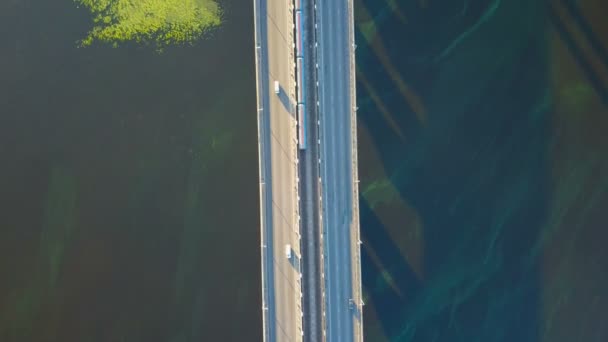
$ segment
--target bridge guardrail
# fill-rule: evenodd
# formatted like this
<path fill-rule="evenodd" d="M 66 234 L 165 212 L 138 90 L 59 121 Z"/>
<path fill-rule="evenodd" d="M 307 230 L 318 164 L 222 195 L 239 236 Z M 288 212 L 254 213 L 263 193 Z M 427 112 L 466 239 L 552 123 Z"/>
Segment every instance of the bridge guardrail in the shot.
<path fill-rule="evenodd" d="M 354 0 L 346 0 L 348 4 L 349 32 L 349 40 L 351 44 L 352 53 L 350 55 L 350 91 L 351 117 L 352 169 L 353 191 L 352 197 L 353 203 L 353 221 L 356 226 L 353 227 L 355 231 L 355 241 L 350 242 L 355 244 L 352 249 L 355 253 L 355 264 L 353 269 L 354 273 L 356 291 L 353 295 L 355 298 L 359 310 L 360 320 L 358 326 L 358 336 L 355 335 L 355 341 L 363 341 L 363 308 L 362 289 L 361 266 L 361 246 L 360 241 L 361 241 L 359 221 L 359 198 L 358 157 L 357 126 L 356 82 L 355 42 L 354 29 L 355 24 L 354 19 Z"/>
<path fill-rule="evenodd" d="M 296 281 L 297 285 L 296 306 L 297 311 L 296 315 L 300 317 L 297 324 L 297 329 L 301 336 L 303 336 L 303 291 L 301 257 L 302 246 L 301 237 L 301 225 L 299 205 L 299 176 L 298 143 L 297 139 L 290 140 L 292 143 L 290 148 L 294 161 L 295 183 L 294 185 L 296 197 L 296 201 L 293 226 L 298 238 L 298 277 Z M 296 67 L 294 49 L 290 44 L 289 62 L 290 64 L 289 83 L 289 95 L 290 103 L 289 108 L 290 114 L 295 114 L 296 110 L 292 105 L 297 103 L 296 98 L 296 92 L 295 69 Z M 288 42 L 295 42 L 293 21 L 295 6 L 292 0 L 287 9 L 289 21 L 289 37 Z M 292 128 L 292 136 L 297 137 L 297 121 L 294 116 Z"/>
<path fill-rule="evenodd" d="M 268 315 L 268 283 L 266 266 L 268 262 L 267 242 L 266 239 L 268 233 L 266 225 L 267 221 L 265 215 L 265 211 L 267 203 L 267 195 L 265 189 L 265 176 L 267 171 L 265 163 L 263 162 L 265 154 L 264 134 L 265 130 L 264 115 L 264 109 L 263 93 L 259 90 L 264 89 L 261 75 L 264 71 L 261 63 L 262 59 L 261 36 L 260 29 L 261 21 L 260 8 L 261 10 L 260 2 L 266 0 L 254 0 L 254 28 L 255 34 L 254 41 L 255 45 L 256 77 L 256 94 L 257 108 L 256 113 L 258 128 L 259 177 L 260 179 L 260 211 L 261 259 L 262 301 L 263 341 L 270 342 L 270 327 Z"/>

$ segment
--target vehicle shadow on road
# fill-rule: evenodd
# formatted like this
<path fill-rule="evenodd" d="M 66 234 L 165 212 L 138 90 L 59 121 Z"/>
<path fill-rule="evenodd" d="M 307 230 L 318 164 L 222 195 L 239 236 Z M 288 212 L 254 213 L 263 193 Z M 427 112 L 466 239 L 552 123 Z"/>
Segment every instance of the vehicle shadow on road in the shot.
<path fill-rule="evenodd" d="M 292 102 L 289 96 L 285 91 L 283 87 L 284 86 L 280 86 L 279 91 L 279 93 L 274 95 L 278 96 L 281 103 L 282 104 L 284 109 L 289 112 L 291 117 L 295 119 L 296 113 L 296 106 L 295 102 Z"/>

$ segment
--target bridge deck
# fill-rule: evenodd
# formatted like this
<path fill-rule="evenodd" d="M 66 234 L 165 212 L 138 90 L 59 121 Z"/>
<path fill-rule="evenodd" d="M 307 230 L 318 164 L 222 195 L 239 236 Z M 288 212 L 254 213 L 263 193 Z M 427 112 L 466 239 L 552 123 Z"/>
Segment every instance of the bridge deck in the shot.
<path fill-rule="evenodd" d="M 322 253 L 323 290 L 322 310 L 326 313 L 323 328 L 327 341 L 362 341 L 362 296 L 361 292 L 358 199 L 354 51 L 352 0 L 316 2 L 316 31 L 315 50 L 308 63 L 318 63 L 319 68 L 307 82 L 307 89 L 319 102 L 314 120 L 309 120 L 309 132 L 319 132 L 318 155 L 321 161 L 320 174 L 321 182 L 319 201 L 322 210 L 319 237 L 321 242 L 317 253 Z M 263 303 L 264 341 L 303 341 L 302 278 L 299 209 L 298 197 L 299 189 L 310 188 L 316 184 L 298 184 L 298 171 L 305 169 L 297 161 L 297 133 L 295 111 L 295 79 L 294 70 L 292 1 L 255 0 L 256 67 L 258 102 L 258 128 L 259 138 Z M 320 167 L 315 157 L 299 160 L 310 164 L 308 169 Z M 288 259 L 285 254 L 286 244 L 291 245 L 294 257 Z M 281 88 L 279 95 L 274 93 L 274 81 L 279 81 Z M 349 299 L 353 300 L 354 308 L 349 307 Z M 309 144 L 317 144 L 314 138 Z"/>
<path fill-rule="evenodd" d="M 319 92 L 322 195 L 323 199 L 323 251 L 325 283 L 326 328 L 327 341 L 362 341 L 363 337 L 360 247 L 358 197 L 357 146 L 354 47 L 353 0 L 336 0 L 334 1 L 319 1 L 316 8 L 318 45 L 317 49 Z"/>
<path fill-rule="evenodd" d="M 302 341 L 301 275 L 299 258 L 300 254 L 300 241 L 298 217 L 297 156 L 297 135 L 294 105 L 295 77 L 294 73 L 293 38 L 291 8 L 289 2 L 279 1 L 255 0 L 255 14 L 256 71 L 258 107 L 258 134 L 260 171 L 261 242 L 264 336 L 264 341 Z M 285 247 L 291 245 L 293 258 L 287 259 Z M 274 94 L 274 81 L 279 81 L 280 93 Z"/>

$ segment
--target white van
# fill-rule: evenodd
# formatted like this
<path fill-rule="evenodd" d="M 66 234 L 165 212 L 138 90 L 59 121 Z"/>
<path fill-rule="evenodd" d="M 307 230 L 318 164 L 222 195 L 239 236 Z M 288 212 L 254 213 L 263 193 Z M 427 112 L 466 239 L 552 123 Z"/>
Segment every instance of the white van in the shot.
<path fill-rule="evenodd" d="M 292 255 L 292 250 L 290 244 L 287 244 L 285 247 L 285 251 L 287 259 L 291 259 Z"/>
<path fill-rule="evenodd" d="M 278 81 L 274 81 L 274 92 L 277 94 L 281 93 L 280 92 L 280 86 Z"/>

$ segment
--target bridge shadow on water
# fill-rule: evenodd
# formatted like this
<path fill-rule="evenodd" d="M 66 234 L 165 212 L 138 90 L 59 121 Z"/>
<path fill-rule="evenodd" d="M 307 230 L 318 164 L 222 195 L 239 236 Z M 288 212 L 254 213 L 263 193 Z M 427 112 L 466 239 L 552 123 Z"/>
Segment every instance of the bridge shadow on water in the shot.
<path fill-rule="evenodd" d="M 407 305 L 411 294 L 419 292 L 421 285 L 414 272 L 401 255 L 398 248 L 382 226 L 382 224 L 364 199 L 360 200 L 361 233 L 365 240 L 361 252 L 361 261 L 364 272 L 362 281 L 365 289 L 371 293 L 373 303 L 376 308 L 380 323 L 384 326 L 386 332 L 393 332 L 399 324 L 400 314 Z M 382 276 L 383 271 L 389 274 L 401 293 L 408 293 L 407 297 L 400 297 L 390 286 Z M 373 259 L 371 254 L 373 251 L 380 260 L 387 262 L 384 269 L 380 269 Z"/>
<path fill-rule="evenodd" d="M 552 191 L 549 184 L 552 173 L 549 154 L 554 137 L 550 134 L 553 105 L 549 90 L 547 24 L 551 19 L 544 2 L 519 0 L 510 2 L 472 1 L 468 12 L 459 14 L 449 7 L 411 8 L 407 26 L 384 4 L 370 0 L 357 3 L 357 61 L 365 83 L 359 76 L 357 86 L 360 124 L 369 134 L 391 183 L 403 201 L 411 206 L 422 222 L 423 270 L 417 274 L 404 258 L 396 239 L 405 239 L 409 227 L 401 226 L 402 236 L 392 237 L 365 197 L 359 198 L 362 239 L 363 286 L 369 303 L 374 309 L 377 321 L 364 323 L 379 325 L 385 337 L 366 335 L 369 341 L 541 341 L 541 311 L 542 285 L 539 264 L 540 233 L 548 219 Z M 395 83 L 395 77 L 404 77 L 424 103 L 424 109 L 415 108 Z M 400 75 L 391 75 L 380 57 L 379 42 L 383 42 L 387 56 Z M 392 125 L 383 115 L 370 91 L 376 92 L 392 117 Z M 377 35 L 370 39 L 366 29 L 365 19 L 373 18 Z M 447 17 L 456 19 L 442 26 Z M 426 122 L 419 120 L 422 109 Z"/>

